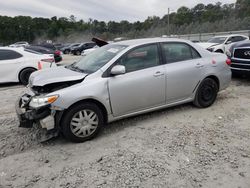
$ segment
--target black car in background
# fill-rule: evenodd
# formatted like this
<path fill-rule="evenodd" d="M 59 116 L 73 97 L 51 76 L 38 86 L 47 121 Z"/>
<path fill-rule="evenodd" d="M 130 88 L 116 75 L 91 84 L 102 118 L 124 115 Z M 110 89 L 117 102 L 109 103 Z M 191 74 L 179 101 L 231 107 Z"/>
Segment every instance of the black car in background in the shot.
<path fill-rule="evenodd" d="M 61 50 L 62 48 L 66 46 L 66 45 L 59 43 L 55 43 L 53 44 L 57 50 Z M 67 45 L 68 45 L 68 44 L 67 43 Z"/>
<path fill-rule="evenodd" d="M 71 48 L 75 47 L 80 45 L 82 43 L 75 43 L 68 45 L 62 48 L 61 47 L 61 51 L 65 54 L 69 54 L 71 52 Z"/>
<path fill-rule="evenodd" d="M 79 45 L 71 48 L 71 53 L 75 55 L 81 55 L 82 51 L 85 50 L 92 48 L 97 45 L 95 44 L 97 43 L 89 42 L 85 42 L 87 43 L 82 43 Z"/>
<path fill-rule="evenodd" d="M 56 63 L 61 62 L 59 61 L 63 61 L 62 60 L 61 52 L 58 50 L 56 50 L 52 48 L 48 48 L 38 45 L 32 45 L 25 47 L 25 49 L 40 53 L 45 54 L 52 54 L 54 57 Z"/>
<path fill-rule="evenodd" d="M 35 45 L 37 46 L 44 47 L 45 48 L 53 50 L 57 50 L 55 46 L 51 43 L 42 43 L 40 44 Z"/>
<path fill-rule="evenodd" d="M 230 56 L 232 62 L 231 67 L 231 68 L 233 75 L 241 75 L 250 74 L 250 40 L 246 41 L 245 41 L 237 43 L 232 45 L 229 51 L 231 53 L 227 54 Z"/>

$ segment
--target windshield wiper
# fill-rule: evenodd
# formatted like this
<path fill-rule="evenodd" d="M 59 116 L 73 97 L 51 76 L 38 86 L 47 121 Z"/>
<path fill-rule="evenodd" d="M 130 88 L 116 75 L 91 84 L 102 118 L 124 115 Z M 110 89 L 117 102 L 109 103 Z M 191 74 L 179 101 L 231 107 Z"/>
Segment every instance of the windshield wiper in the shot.
<path fill-rule="evenodd" d="M 75 63 L 72 64 L 64 67 L 74 71 L 81 72 L 81 73 L 86 72 L 84 70 L 79 68 L 78 66 L 74 66 Z"/>
<path fill-rule="evenodd" d="M 81 72 L 83 73 L 85 71 L 76 66 L 72 66 L 72 67 L 69 68 L 74 71 Z"/>

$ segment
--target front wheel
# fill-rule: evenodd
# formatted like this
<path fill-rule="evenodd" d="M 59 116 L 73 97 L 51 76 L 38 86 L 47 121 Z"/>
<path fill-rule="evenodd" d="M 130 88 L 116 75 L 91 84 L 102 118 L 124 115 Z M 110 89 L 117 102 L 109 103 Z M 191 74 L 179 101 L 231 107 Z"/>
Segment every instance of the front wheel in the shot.
<path fill-rule="evenodd" d="M 201 83 L 196 93 L 196 96 L 194 101 L 194 105 L 201 108 L 205 108 L 211 106 L 213 104 L 217 97 L 218 89 L 218 85 L 215 80 L 210 78 L 205 78 Z"/>
<path fill-rule="evenodd" d="M 89 140 L 95 137 L 103 126 L 104 124 L 104 120 L 102 112 L 98 106 L 96 104 L 92 103 L 80 103 L 67 111 L 62 121 L 62 130 L 63 134 L 66 138 L 67 139 L 73 142 L 83 142 L 87 140 Z"/>

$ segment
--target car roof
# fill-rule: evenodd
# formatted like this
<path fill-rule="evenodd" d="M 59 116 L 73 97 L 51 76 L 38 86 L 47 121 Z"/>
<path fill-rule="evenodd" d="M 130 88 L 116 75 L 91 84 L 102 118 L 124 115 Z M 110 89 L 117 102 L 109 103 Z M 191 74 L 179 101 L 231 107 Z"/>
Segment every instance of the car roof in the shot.
<path fill-rule="evenodd" d="M 114 43 L 117 44 L 131 46 L 135 46 L 140 45 L 153 43 L 162 42 L 190 42 L 190 41 L 182 39 L 174 38 L 142 38 L 144 39 L 140 39 L 126 40 Z"/>
<path fill-rule="evenodd" d="M 228 35 L 220 35 L 212 37 L 212 38 L 221 37 L 227 37 L 240 36 L 247 37 L 247 36 L 239 34 L 232 34 Z"/>
<path fill-rule="evenodd" d="M 8 50 L 21 51 L 19 52 L 24 51 L 24 48 L 22 47 L 0 47 L 0 50 Z"/>

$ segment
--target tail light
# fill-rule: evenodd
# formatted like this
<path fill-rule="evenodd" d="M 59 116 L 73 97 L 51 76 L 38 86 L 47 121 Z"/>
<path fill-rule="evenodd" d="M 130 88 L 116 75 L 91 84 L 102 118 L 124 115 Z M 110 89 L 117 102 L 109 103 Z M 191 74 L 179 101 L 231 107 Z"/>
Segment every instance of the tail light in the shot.
<path fill-rule="evenodd" d="M 53 62 L 55 62 L 54 58 L 45 58 L 47 59 L 42 59 L 39 61 L 38 62 L 38 70 L 41 70 L 42 68 L 42 62 L 52 63 L 51 64 L 51 66 Z"/>
<path fill-rule="evenodd" d="M 60 56 L 61 54 L 62 53 L 58 50 L 57 50 L 53 53 L 56 55 Z"/>
<path fill-rule="evenodd" d="M 231 59 L 228 58 L 226 61 L 226 64 L 230 66 L 232 62 L 231 63 Z"/>
<path fill-rule="evenodd" d="M 41 70 L 42 69 L 42 65 L 40 61 L 38 63 L 38 70 Z"/>
<path fill-rule="evenodd" d="M 51 63 L 55 61 L 54 58 L 49 58 L 45 59 L 41 59 L 41 61 Z"/>

